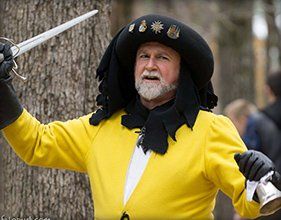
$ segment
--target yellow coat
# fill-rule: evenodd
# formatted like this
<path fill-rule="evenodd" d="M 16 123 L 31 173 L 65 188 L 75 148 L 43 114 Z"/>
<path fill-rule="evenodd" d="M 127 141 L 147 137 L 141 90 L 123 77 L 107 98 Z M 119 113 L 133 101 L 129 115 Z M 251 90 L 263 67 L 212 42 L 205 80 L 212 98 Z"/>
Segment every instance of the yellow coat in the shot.
<path fill-rule="evenodd" d="M 121 116 L 125 112 L 119 111 L 108 120 L 102 121 L 97 127 L 89 124 L 90 115 L 65 122 L 55 122 L 45 125 L 41 124 L 25 110 L 22 114 L 14 123 L 3 129 L 5 136 L 10 144 L 21 158 L 30 165 L 68 169 L 88 173 L 90 180 L 95 210 L 95 219 L 119 219 L 124 211 L 133 219 L 213 219 L 212 211 L 214 207 L 215 198 L 219 188 L 231 198 L 234 206 L 242 216 L 253 218 L 259 215 L 259 205 L 254 202 L 247 202 L 244 186 L 245 180 L 238 168 L 233 157 L 235 153 L 246 151 L 245 147 L 232 123 L 226 117 L 218 116 L 208 112 L 200 111 L 193 130 L 184 125 L 176 133 L 177 142 L 169 138 L 169 147 L 167 153 L 163 155 L 152 153 L 142 177 L 131 196 L 124 206 L 123 201 L 127 170 L 138 136 L 137 129 L 130 130 L 121 125 Z"/>

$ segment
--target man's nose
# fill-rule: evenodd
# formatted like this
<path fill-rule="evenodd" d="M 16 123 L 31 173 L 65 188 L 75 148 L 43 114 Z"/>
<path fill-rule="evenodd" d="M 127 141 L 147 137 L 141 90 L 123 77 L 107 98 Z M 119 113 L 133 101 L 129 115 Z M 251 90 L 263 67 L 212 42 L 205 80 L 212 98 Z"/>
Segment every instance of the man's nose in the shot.
<path fill-rule="evenodd" d="M 156 65 L 155 60 L 154 58 L 150 57 L 146 65 L 146 69 L 150 71 L 153 70 L 157 69 Z"/>

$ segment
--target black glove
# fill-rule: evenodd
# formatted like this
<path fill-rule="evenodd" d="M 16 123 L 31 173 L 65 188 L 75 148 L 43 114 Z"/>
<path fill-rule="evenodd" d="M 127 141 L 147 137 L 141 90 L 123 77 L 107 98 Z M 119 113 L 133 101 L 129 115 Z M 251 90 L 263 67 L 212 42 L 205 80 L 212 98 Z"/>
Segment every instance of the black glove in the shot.
<path fill-rule="evenodd" d="M 9 45 L 0 43 L 0 53 L 4 55 L 4 61 L 0 63 L 0 129 L 1 129 L 7 126 L 16 120 L 21 114 L 23 110 L 23 109 L 15 93 L 15 91 L 12 85 L 12 78 L 9 74 L 13 67 L 13 61 L 12 52 Z"/>
<path fill-rule="evenodd" d="M 10 45 L 6 44 L 4 44 L 0 43 L 0 53 L 4 55 L 4 60 L 1 64 L 0 62 L 0 79 L 6 79 L 10 76 L 9 73 L 12 69 L 14 64 L 13 62 L 13 58 L 11 48 L 10 50 Z"/>
<path fill-rule="evenodd" d="M 236 153 L 234 157 L 239 167 L 240 172 L 249 180 L 252 181 L 258 181 L 265 175 L 270 171 L 274 171 L 271 182 L 280 190 L 281 190 L 281 177 L 279 173 L 275 170 L 275 166 L 273 162 L 264 154 L 260 152 L 252 150 L 249 150 L 241 154 Z"/>

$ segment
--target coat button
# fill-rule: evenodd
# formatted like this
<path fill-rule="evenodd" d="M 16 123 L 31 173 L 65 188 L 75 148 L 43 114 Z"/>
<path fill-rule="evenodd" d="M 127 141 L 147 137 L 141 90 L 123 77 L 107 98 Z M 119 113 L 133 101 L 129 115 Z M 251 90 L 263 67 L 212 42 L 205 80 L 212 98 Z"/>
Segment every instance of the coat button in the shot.
<path fill-rule="evenodd" d="M 120 220 L 130 220 L 130 219 L 129 215 L 125 212 L 124 211 L 123 215 L 122 215 Z"/>

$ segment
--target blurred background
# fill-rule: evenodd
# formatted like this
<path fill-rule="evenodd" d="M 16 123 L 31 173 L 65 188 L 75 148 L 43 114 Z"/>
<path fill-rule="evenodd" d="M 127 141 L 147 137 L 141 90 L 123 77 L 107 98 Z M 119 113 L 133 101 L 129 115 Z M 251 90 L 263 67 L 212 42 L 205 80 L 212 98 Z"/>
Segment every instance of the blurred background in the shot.
<path fill-rule="evenodd" d="M 17 58 L 19 73 L 28 77 L 28 81 L 24 83 L 15 78 L 14 84 L 23 105 L 43 123 L 54 120 L 65 120 L 91 112 L 96 108 L 94 101 L 97 94 L 97 81 L 95 77 L 95 71 L 102 55 L 110 40 L 120 28 L 141 15 L 152 13 L 156 13 L 174 17 L 189 25 L 205 38 L 212 49 L 215 59 L 215 71 L 212 79 L 216 93 L 219 97 L 219 104 L 215 109 L 215 113 L 221 113 L 226 105 L 237 98 L 243 98 L 252 102 L 260 108 L 267 104 L 264 88 L 266 76 L 272 71 L 279 69 L 281 64 L 281 0 L 104 0 L 19 0 L 0 0 L 0 35 L 10 38 L 17 42 L 23 41 L 82 14 L 94 9 L 99 9 L 98 15 L 57 36 L 46 43 Z M 0 136 L 0 214 L 8 216 L 23 217 L 27 216 L 42 217 L 48 217 L 52 219 L 93 219 L 94 212 L 87 175 L 51 169 L 31 168 L 24 164 L 13 152 L 5 141 Z M 233 211 L 229 199 L 220 193 L 215 212 L 215 220 L 233 219 Z"/>

